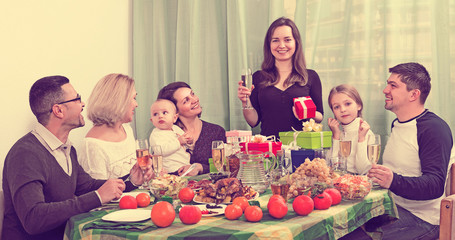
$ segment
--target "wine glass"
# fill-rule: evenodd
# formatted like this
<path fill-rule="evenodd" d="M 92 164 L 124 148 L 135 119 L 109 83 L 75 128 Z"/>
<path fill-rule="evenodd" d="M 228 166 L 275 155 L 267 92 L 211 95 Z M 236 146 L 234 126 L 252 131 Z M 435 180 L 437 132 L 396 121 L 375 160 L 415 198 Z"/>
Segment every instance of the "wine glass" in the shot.
<path fill-rule="evenodd" d="M 222 141 L 212 141 L 212 157 L 213 163 L 219 172 L 224 172 L 225 160 L 225 155 L 224 142 Z"/>
<path fill-rule="evenodd" d="M 242 69 L 241 76 L 242 81 L 244 86 L 250 90 L 251 90 L 252 86 L 252 72 L 250 68 L 245 68 L 247 69 Z M 251 103 L 249 97 L 247 96 L 245 108 L 244 106 L 243 109 L 252 109 Z"/>
<path fill-rule="evenodd" d="M 380 156 L 381 146 L 381 137 L 379 134 L 375 134 L 372 136 L 370 136 L 368 140 L 367 151 L 369 161 L 374 164 L 377 164 L 378 161 Z"/>
<path fill-rule="evenodd" d="M 345 132 L 342 132 L 340 138 L 340 143 L 339 141 L 340 149 L 340 154 L 341 158 L 338 160 L 343 164 L 341 165 L 345 165 L 346 162 L 347 164 L 347 158 L 350 156 L 351 152 L 351 140 L 349 139 L 348 138 Z M 345 167 L 345 171 L 347 170 Z"/>
<path fill-rule="evenodd" d="M 136 155 L 138 164 L 142 171 L 144 177 L 147 168 L 150 163 L 149 148 L 148 140 L 146 139 L 140 139 L 136 140 Z M 139 189 L 146 189 L 147 183 L 146 185 L 145 180 L 141 186 L 139 186 Z"/>
<path fill-rule="evenodd" d="M 162 149 L 160 145 L 154 145 L 156 146 L 151 146 L 150 150 L 151 156 L 152 167 L 156 177 L 159 177 L 163 168 L 162 153 Z"/>

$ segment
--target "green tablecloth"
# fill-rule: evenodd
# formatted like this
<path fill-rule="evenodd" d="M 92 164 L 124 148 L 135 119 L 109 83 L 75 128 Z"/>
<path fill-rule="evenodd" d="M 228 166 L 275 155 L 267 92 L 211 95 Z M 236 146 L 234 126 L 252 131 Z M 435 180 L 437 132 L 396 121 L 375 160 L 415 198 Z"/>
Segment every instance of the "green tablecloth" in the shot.
<path fill-rule="evenodd" d="M 248 222 L 243 215 L 239 220 L 227 220 L 223 215 L 214 217 L 203 217 L 199 223 L 192 225 L 186 225 L 181 222 L 177 215 L 175 220 L 171 226 L 166 228 L 160 228 L 153 226 L 137 231 L 86 228 L 95 221 L 100 222 L 100 218 L 108 213 L 117 210 L 98 211 L 81 214 L 73 217 L 67 222 L 65 233 L 65 239 L 212 239 L 313 239 L 338 239 L 362 225 L 372 218 L 385 214 L 389 219 L 395 219 L 397 211 L 394 203 L 387 190 L 374 190 L 361 201 L 342 201 L 339 205 L 333 206 L 326 210 L 316 210 L 307 216 L 299 216 L 294 213 L 290 199 L 288 214 L 282 219 L 275 219 L 270 216 L 266 208 L 267 202 L 271 194 L 270 189 L 258 198 L 264 213 L 262 221 L 255 223 Z M 147 220 L 144 225 L 152 225 L 151 220 Z"/>

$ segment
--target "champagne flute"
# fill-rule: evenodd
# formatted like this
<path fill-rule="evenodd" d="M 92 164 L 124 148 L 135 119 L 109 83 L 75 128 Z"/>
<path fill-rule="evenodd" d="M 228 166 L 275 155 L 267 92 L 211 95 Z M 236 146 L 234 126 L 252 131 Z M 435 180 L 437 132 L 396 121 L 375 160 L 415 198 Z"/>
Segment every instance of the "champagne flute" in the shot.
<path fill-rule="evenodd" d="M 224 172 L 225 159 L 225 155 L 224 142 L 222 141 L 212 141 L 212 157 L 213 163 L 219 172 Z"/>
<path fill-rule="evenodd" d="M 250 68 L 247 68 L 242 70 L 241 77 L 243 84 L 243 86 L 248 88 L 250 91 L 252 87 L 252 72 Z M 245 108 L 244 106 L 243 109 L 253 109 L 253 107 L 251 105 L 251 103 L 249 97 L 247 96 Z"/>
<path fill-rule="evenodd" d="M 342 170 L 344 167 L 344 172 L 348 171 L 347 170 L 346 166 L 347 160 L 351 153 L 351 140 L 347 138 L 346 133 L 344 132 L 342 132 L 340 137 L 340 141 L 339 143 L 340 147 L 340 151 L 341 159 L 339 159 L 339 160 L 343 166 L 342 166 L 340 170 Z"/>
<path fill-rule="evenodd" d="M 374 136 L 370 136 L 368 141 L 367 150 L 368 158 L 371 163 L 376 164 L 377 164 L 380 156 L 381 146 L 381 136 L 378 134 L 374 134 Z"/>
<path fill-rule="evenodd" d="M 142 171 L 143 175 L 144 176 L 145 176 L 145 172 L 147 168 L 147 167 L 150 163 L 149 148 L 148 140 L 146 139 L 139 139 L 137 140 L 136 141 L 136 155 L 138 164 Z M 145 180 L 141 186 L 139 186 L 139 189 L 146 189 L 147 183 L 146 185 Z"/>
<path fill-rule="evenodd" d="M 160 145 L 154 145 L 156 146 L 151 146 L 150 150 L 152 162 L 152 167 L 156 177 L 159 177 L 163 168 L 162 153 L 162 149 Z"/>

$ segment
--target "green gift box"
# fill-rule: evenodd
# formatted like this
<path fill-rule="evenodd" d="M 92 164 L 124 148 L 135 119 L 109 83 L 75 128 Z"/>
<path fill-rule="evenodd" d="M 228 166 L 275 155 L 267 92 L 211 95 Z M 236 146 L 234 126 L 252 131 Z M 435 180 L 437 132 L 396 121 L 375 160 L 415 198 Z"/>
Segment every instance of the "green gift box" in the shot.
<path fill-rule="evenodd" d="M 288 132 L 279 132 L 280 141 L 284 144 L 287 145 L 294 141 L 294 135 L 296 135 L 296 144 L 301 147 L 305 149 L 331 148 L 332 144 L 332 131 L 312 132 L 296 132 L 290 131 Z"/>

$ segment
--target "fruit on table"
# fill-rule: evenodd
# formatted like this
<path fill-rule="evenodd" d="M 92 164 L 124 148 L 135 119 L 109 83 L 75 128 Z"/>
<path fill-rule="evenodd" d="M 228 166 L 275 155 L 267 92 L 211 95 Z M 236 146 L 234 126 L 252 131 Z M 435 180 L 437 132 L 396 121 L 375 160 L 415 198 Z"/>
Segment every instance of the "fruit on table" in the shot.
<path fill-rule="evenodd" d="M 309 214 L 313 211 L 314 207 L 314 203 L 312 198 L 306 195 L 300 195 L 294 199 L 293 204 L 292 204 L 294 212 L 299 215 L 301 216 L 305 216 Z"/>
<path fill-rule="evenodd" d="M 340 203 L 342 199 L 342 197 L 340 191 L 334 188 L 328 188 L 323 191 L 326 192 L 331 196 L 332 200 L 332 205 L 336 205 Z"/>
<path fill-rule="evenodd" d="M 261 209 L 257 206 L 248 206 L 245 210 L 245 217 L 247 221 L 253 222 L 257 222 L 261 220 L 263 216 L 263 213 Z"/>
<path fill-rule="evenodd" d="M 283 201 L 277 200 L 273 201 L 273 199 L 271 203 L 270 200 L 268 205 L 267 205 L 269 213 L 272 217 L 279 219 L 283 218 L 287 214 L 288 210 L 287 203 Z"/>
<path fill-rule="evenodd" d="M 183 224 L 194 224 L 198 223 L 201 219 L 202 215 L 201 211 L 198 207 L 191 205 L 186 205 L 182 207 L 179 212 L 179 217 Z"/>
<path fill-rule="evenodd" d="M 276 201 L 280 201 L 284 203 L 286 203 L 286 200 L 281 195 L 275 194 L 276 195 L 272 195 L 269 199 L 267 206 L 268 209 L 269 207 L 269 205 L 274 202 Z"/>
<path fill-rule="evenodd" d="M 136 198 L 132 196 L 126 195 L 121 198 L 119 202 L 119 208 L 122 209 L 136 209 L 138 205 Z"/>
<path fill-rule="evenodd" d="M 194 192 L 191 188 L 187 187 L 180 189 L 178 196 L 182 203 L 188 203 L 192 201 L 194 197 L 195 193 Z"/>
<path fill-rule="evenodd" d="M 330 195 L 326 192 L 324 192 L 322 193 L 317 195 L 313 198 L 314 204 L 315 209 L 322 210 L 328 209 L 332 204 L 332 200 Z"/>
<path fill-rule="evenodd" d="M 225 209 L 225 217 L 230 220 L 235 220 L 240 218 L 243 214 L 242 208 L 239 205 L 235 204 L 230 204 L 232 205 L 228 205 Z"/>
<path fill-rule="evenodd" d="M 151 198 L 149 194 L 145 193 L 139 193 L 136 197 L 137 202 L 137 206 L 140 207 L 146 207 L 150 204 L 151 200 Z"/>
<path fill-rule="evenodd" d="M 250 206 L 250 205 L 247 198 L 242 196 L 241 197 L 237 197 L 233 200 L 232 204 L 234 204 L 240 206 L 242 210 L 242 214 L 246 208 L 246 207 Z"/>
<path fill-rule="evenodd" d="M 176 214 L 174 209 L 172 205 L 168 202 L 164 201 L 160 201 L 153 206 L 151 212 L 151 219 L 154 224 L 159 227 L 166 227 L 170 226 L 173 222 L 175 218 Z"/>

